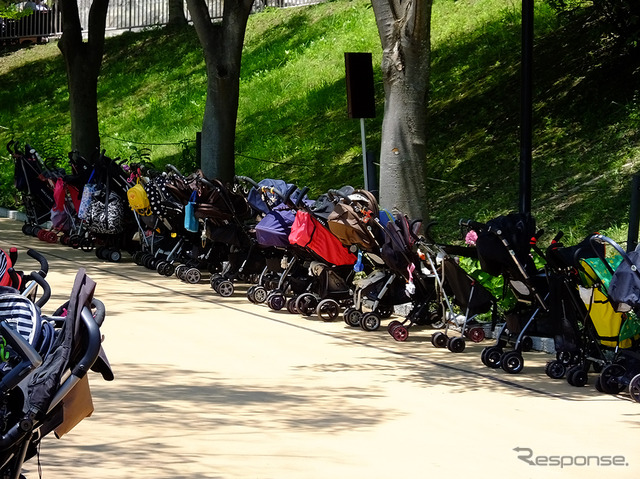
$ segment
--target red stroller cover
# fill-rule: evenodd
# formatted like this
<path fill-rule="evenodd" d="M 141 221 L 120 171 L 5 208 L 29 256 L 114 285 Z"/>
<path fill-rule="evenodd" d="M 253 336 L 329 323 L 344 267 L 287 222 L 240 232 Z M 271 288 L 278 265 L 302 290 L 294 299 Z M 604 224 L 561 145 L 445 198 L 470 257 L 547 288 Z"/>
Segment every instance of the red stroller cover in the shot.
<path fill-rule="evenodd" d="M 291 229 L 289 240 L 291 244 L 297 245 L 305 248 L 311 251 L 329 263 L 338 266 L 355 264 L 357 257 L 348 251 L 334 235 L 325 228 L 309 213 L 305 211 L 298 211 Z"/>

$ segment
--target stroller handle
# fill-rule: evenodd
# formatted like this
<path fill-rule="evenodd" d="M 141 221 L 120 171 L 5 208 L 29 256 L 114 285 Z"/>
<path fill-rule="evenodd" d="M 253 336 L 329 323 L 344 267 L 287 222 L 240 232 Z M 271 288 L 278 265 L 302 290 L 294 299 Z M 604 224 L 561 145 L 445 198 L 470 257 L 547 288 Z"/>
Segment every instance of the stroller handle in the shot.
<path fill-rule="evenodd" d="M 486 224 L 485 224 L 468 219 L 461 219 L 458 224 L 462 227 L 466 227 L 475 230 L 487 230 L 487 228 Z"/>
<path fill-rule="evenodd" d="M 167 164 L 166 167 L 166 169 L 171 171 L 181 176 L 183 176 L 181 172 L 175 166 L 171 164 Z"/>
<path fill-rule="evenodd" d="M 43 278 L 45 278 L 48 272 L 49 265 L 47 259 L 41 254 L 34 249 L 27 250 L 27 254 L 34 259 L 40 264 L 40 269 L 37 273 Z"/>
<path fill-rule="evenodd" d="M 295 207 L 298 208 L 300 207 L 301 203 L 304 205 L 304 201 L 303 203 L 302 200 L 306 195 L 309 190 L 309 187 L 305 186 L 306 187 L 303 187 L 295 203 Z"/>
<path fill-rule="evenodd" d="M 105 318 L 106 314 L 106 310 L 105 306 L 103 302 L 93 297 L 92 302 L 92 307 L 95 308 L 95 312 L 93 316 L 94 320 L 99 327 L 101 326 Z"/>
<path fill-rule="evenodd" d="M 614 248 L 629 265 L 631 265 L 631 269 L 634 270 L 637 268 L 633 262 L 630 259 L 628 255 L 620 245 L 610 238 L 601 234 L 595 234 L 590 237 L 590 241 L 593 249 L 598 255 L 600 260 L 604 264 L 608 271 L 613 275 L 614 271 L 602 253 L 595 247 L 597 243 L 608 244 Z"/>
<path fill-rule="evenodd" d="M 257 182 L 256 182 L 252 179 L 246 176 L 238 176 L 239 175 L 235 176 L 235 178 L 236 180 L 245 182 L 251 184 L 254 188 L 259 189 L 259 186 Z"/>
<path fill-rule="evenodd" d="M 47 303 L 51 296 L 51 288 L 47 281 L 37 272 L 32 272 L 27 276 L 38 285 L 42 287 L 43 291 L 41 296 L 34 304 L 39 308 L 41 308 Z"/>
<path fill-rule="evenodd" d="M 346 200 L 347 203 L 351 203 L 349 196 L 340 191 L 336 189 L 330 189 L 329 188 L 328 193 L 330 200 L 334 200 L 336 196 L 343 200 Z"/>

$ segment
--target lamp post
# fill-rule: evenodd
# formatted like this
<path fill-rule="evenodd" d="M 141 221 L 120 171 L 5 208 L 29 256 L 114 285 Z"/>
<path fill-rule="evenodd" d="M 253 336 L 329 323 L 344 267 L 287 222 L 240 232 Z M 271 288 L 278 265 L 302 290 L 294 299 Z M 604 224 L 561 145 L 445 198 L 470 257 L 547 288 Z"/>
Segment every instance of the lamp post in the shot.
<path fill-rule="evenodd" d="M 532 161 L 532 85 L 533 47 L 533 33 L 534 5 L 533 0 L 522 0 L 522 33 L 521 56 L 521 117 L 520 140 L 520 185 L 519 208 L 520 213 L 531 213 L 531 183 Z"/>

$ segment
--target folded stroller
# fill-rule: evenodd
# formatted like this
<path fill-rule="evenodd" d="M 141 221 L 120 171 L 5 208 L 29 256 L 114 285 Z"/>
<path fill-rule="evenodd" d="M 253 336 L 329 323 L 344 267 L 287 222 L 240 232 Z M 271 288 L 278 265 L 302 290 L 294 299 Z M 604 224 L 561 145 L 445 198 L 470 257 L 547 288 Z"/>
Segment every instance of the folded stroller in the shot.
<path fill-rule="evenodd" d="M 254 283 L 265 267 L 266 259 L 265 251 L 259 247 L 255 233 L 255 225 L 257 213 L 247 199 L 247 193 L 241 188 L 239 184 L 227 185 L 218 180 L 209 180 L 212 187 L 207 197 L 196 205 L 195 213 L 196 217 L 202 220 L 204 225 L 204 233 L 207 239 L 220 248 L 224 249 L 225 257 L 222 263 L 222 269 L 211 276 L 210 281 L 211 288 L 223 297 L 231 296 L 235 291 L 234 283 L 238 281 Z"/>
<path fill-rule="evenodd" d="M 485 339 L 484 329 L 474 321 L 477 316 L 493 311 L 494 319 L 497 312 L 497 299 L 483 286 L 481 282 L 462 268 L 459 263 L 458 258 L 445 252 L 448 247 L 444 246 L 438 249 L 441 260 L 441 265 L 443 289 L 443 316 L 446 320 L 444 331 L 433 333 L 431 340 L 432 344 L 439 348 L 446 348 L 455 353 L 463 352 L 465 348 L 465 337 L 477 343 Z M 459 330 L 459 336 L 449 336 L 448 332 L 451 328 Z M 454 310 L 453 305 L 457 306 L 458 311 Z"/>
<path fill-rule="evenodd" d="M 294 312 L 295 297 L 305 292 L 309 283 L 308 264 L 305 268 L 300 256 L 296 255 L 295 247 L 288 241 L 296 215 L 296 210 L 292 203 L 298 202 L 298 195 L 301 193 L 295 185 L 287 183 L 282 180 L 265 179 L 257 183 L 247 177 L 238 177 L 253 185 L 247 196 L 248 203 L 263 216 L 255 226 L 255 235 L 257 243 L 265 256 L 266 264 L 255 285 L 250 286 L 247 292 L 247 298 L 254 303 L 266 303 L 268 307 L 274 310 L 282 310 L 286 305 L 288 312 Z M 311 200 L 302 198 L 309 206 Z"/>
<path fill-rule="evenodd" d="M 614 240 L 603 235 L 595 234 L 590 239 L 595 250 L 598 245 L 610 246 L 614 251 L 614 256 L 606 256 L 602 249 L 598 250 L 598 258 L 587 263 L 583 268 L 589 279 L 595 282 L 589 304 L 593 335 L 598 339 L 597 345 L 604 349 L 606 354 L 601 354 L 605 362 L 600 362 L 601 372 L 595 383 L 596 388 L 605 393 L 616 394 L 627 388 L 634 401 L 640 402 L 640 321 L 637 316 L 640 311 L 640 275 L 637 270 L 640 263 L 640 251 L 625 252 Z M 584 376 L 588 369 L 581 364 Z"/>
<path fill-rule="evenodd" d="M 93 297 L 95 283 L 86 276 L 84 270 L 79 270 L 69 300 L 50 316 L 39 316 L 39 310 L 16 290 L 5 289 L 0 298 L 0 330 L 2 361 L 0 373 L 1 419 L 0 426 L 0 469 L 6 478 L 19 479 L 24 462 L 39 454 L 41 439 L 53 432 L 60 438 L 93 411 L 87 375 L 89 369 L 99 371 L 105 380 L 112 380 L 113 376 L 101 346 L 101 335 L 99 327 L 104 319 L 105 312 L 103 304 Z M 53 333 L 47 348 L 37 347 L 36 337 L 43 324 L 47 324 Z"/>
<path fill-rule="evenodd" d="M 478 256 L 482 270 L 494 276 L 502 275 L 508 288 L 512 291 L 517 300 L 516 306 L 505 313 L 505 322 L 498 332 L 495 346 L 485 347 L 480 357 L 484 365 L 493 368 L 501 368 L 510 373 L 520 373 L 524 366 L 523 352 L 530 351 L 533 346 L 532 336 L 553 338 L 557 333 L 558 325 L 551 316 L 548 303 L 549 295 L 548 277 L 543 271 L 538 271 L 532 256 L 532 251 L 536 251 L 543 258 L 536 245 L 538 236 L 542 233 L 536 230 L 535 221 L 531 215 L 512 213 L 505 216 L 498 217 L 484 224 L 473 222 L 466 223 L 479 235 L 476 244 Z M 514 345 L 512 351 L 504 352 L 504 348 L 510 344 Z"/>
<path fill-rule="evenodd" d="M 345 310 L 343 316 L 346 324 L 355 327 L 359 326 L 366 331 L 373 331 L 379 328 L 381 320 L 392 316 L 395 305 L 411 302 L 407 294 L 405 277 L 387 266 L 382 257 L 382 251 L 386 240 L 385 227 L 390 220 L 390 213 L 380 210 L 377 200 L 371 192 L 364 190 L 356 190 L 347 196 L 337 191 L 330 192 L 336 199 L 336 206 L 328 218 L 329 228 L 344 246 L 357 249 L 358 253 L 357 269 L 365 276 L 354 280 L 354 290 L 353 305 Z"/>
<path fill-rule="evenodd" d="M 43 225 L 50 220 L 51 209 L 54 205 L 53 192 L 50 184 L 44 176 L 49 170 L 42 161 L 36 150 L 26 143 L 23 152 L 17 143 L 12 140 L 6 147 L 14 161 L 14 185 L 20 194 L 26 215 L 26 221 L 22 228 L 23 234 L 37 236 Z"/>
<path fill-rule="evenodd" d="M 335 319 L 340 313 L 341 305 L 348 305 L 352 301 L 353 293 L 354 265 L 358 258 L 344 246 L 336 236 L 332 234 L 328 226 L 328 217 L 335 205 L 328 195 L 321 195 L 311 206 L 303 200 L 307 189 L 303 189 L 298 200 L 294 204 L 297 210 L 295 219 L 289 236 L 289 240 L 301 261 L 309 265 L 308 271 L 311 279 L 306 291 L 295 298 L 295 311 L 305 316 L 311 316 L 315 311 L 322 320 L 329 321 Z M 354 191 L 350 186 L 342 189 L 345 194 Z"/>

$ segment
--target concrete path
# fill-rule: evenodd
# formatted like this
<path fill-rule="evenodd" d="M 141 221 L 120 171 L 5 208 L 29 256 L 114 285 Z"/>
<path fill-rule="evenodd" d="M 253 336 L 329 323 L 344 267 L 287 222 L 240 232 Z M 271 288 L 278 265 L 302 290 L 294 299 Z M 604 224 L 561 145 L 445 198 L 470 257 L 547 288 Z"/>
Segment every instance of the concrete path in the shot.
<path fill-rule="evenodd" d="M 22 236 L 19 222 L 0 218 L 0 247 L 17 246 L 21 253 L 18 268 L 29 270 L 37 268 L 25 252 L 31 246 L 49 258 L 54 295 L 49 304 L 52 312 L 66 298 L 77 270 L 83 266 L 98 284 L 96 296 L 107 305 L 104 344 L 117 378 L 109 384 L 93 373 L 90 377 L 96 412 L 60 440 L 48 436 L 42 443 L 40 461 L 44 479 L 138 479 L 203 478 L 336 479 L 546 477 L 636 477 L 640 471 L 640 406 L 623 395 L 615 397 L 600 394 L 590 385 L 580 389 L 548 379 L 543 368 L 550 355 L 538 352 L 525 354 L 525 370 L 517 376 L 482 366 L 478 355 L 485 344 L 471 345 L 460 355 L 432 348 L 429 330 L 412 330 L 408 342 L 396 343 L 384 330 L 368 333 L 347 327 L 343 322 L 326 323 L 248 303 L 241 285 L 232 298 L 219 298 L 205 281 L 193 286 L 136 266 L 127 255 L 120 264 L 102 262 L 92 254 Z M 39 477 L 35 460 L 25 473 L 29 479 Z"/>

